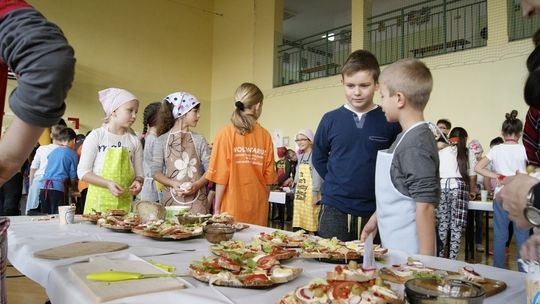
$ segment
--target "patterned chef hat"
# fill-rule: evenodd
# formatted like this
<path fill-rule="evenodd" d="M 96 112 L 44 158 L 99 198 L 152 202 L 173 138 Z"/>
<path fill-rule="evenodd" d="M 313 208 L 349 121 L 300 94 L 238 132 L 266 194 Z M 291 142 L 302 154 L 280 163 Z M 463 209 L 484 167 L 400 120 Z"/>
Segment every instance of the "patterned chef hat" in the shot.
<path fill-rule="evenodd" d="M 176 119 L 183 116 L 200 103 L 197 98 L 189 93 L 185 92 L 177 92 L 169 94 L 166 98 L 163 100 L 170 103 L 173 105 L 172 113 L 174 118 Z"/>

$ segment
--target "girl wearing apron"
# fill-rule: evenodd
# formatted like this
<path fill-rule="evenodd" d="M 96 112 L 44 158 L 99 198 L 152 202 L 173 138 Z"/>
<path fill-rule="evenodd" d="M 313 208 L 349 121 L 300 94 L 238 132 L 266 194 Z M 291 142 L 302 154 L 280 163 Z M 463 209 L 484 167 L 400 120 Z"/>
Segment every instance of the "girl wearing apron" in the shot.
<path fill-rule="evenodd" d="M 106 116 L 106 124 L 98 129 L 93 130 L 85 140 L 82 150 L 78 170 L 78 177 L 89 183 L 88 191 L 85 205 L 84 214 L 90 213 L 93 209 L 97 211 L 104 211 L 112 209 L 122 209 L 129 212 L 134 195 L 138 194 L 141 190 L 143 182 L 142 157 L 142 147 L 138 138 L 130 133 L 130 128 L 135 121 L 139 102 L 133 94 L 123 89 L 111 88 L 99 92 L 99 99 L 103 106 Z"/>
<path fill-rule="evenodd" d="M 207 182 L 204 173 L 208 165 L 210 155 L 207 143 L 203 136 L 190 131 L 190 128 L 195 127 L 200 117 L 199 113 L 200 103 L 195 96 L 184 92 L 176 92 L 167 96 L 162 103 L 158 116 L 158 123 L 157 128 L 160 135 L 154 147 L 151 171 L 154 179 L 165 186 L 162 192 L 163 196 L 160 202 L 166 206 L 186 206 L 191 213 L 205 214 L 209 212 L 209 205 L 205 186 Z"/>
<path fill-rule="evenodd" d="M 294 198 L 293 229 L 302 229 L 315 233 L 318 229 L 318 219 L 320 210 L 320 206 L 318 203 L 320 199 L 320 191 L 322 180 L 312 165 L 311 159 L 313 140 L 313 132 L 308 129 L 303 129 L 298 132 L 295 141 L 302 152 L 299 159 L 296 171 L 295 180 L 296 189 Z"/>

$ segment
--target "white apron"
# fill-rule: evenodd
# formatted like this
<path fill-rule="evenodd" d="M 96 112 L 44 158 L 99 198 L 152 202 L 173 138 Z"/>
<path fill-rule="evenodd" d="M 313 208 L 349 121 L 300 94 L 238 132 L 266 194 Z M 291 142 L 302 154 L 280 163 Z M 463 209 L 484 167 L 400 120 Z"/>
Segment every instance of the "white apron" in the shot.
<path fill-rule="evenodd" d="M 388 153 L 386 149 L 378 152 L 376 163 L 375 183 L 376 205 L 376 209 L 378 229 L 383 247 L 405 251 L 409 254 L 418 254 L 419 250 L 418 238 L 416 226 L 416 201 L 410 197 L 403 195 L 393 184 L 390 171 L 394 153 Z M 414 125 L 405 132 L 395 147 L 394 152 L 410 130 L 422 124 L 427 123 L 422 121 Z"/>

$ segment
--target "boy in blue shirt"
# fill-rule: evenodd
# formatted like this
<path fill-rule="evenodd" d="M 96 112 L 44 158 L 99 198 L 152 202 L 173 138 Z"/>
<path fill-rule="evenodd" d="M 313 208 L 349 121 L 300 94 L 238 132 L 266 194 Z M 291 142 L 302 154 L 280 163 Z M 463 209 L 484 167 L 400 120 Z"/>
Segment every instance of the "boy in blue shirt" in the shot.
<path fill-rule="evenodd" d="M 380 72 L 378 62 L 374 55 L 364 50 L 357 50 L 348 57 L 342 69 L 342 83 L 344 88 L 346 100 L 345 105 L 327 113 L 321 119 L 314 139 L 312 157 L 313 165 L 323 180 L 320 219 L 318 234 L 322 237 L 327 238 L 336 237 L 343 241 L 358 240 L 361 227 L 375 211 L 375 163 L 378 150 L 387 149 L 401 130 L 398 123 L 388 123 L 381 108 L 373 103 L 373 96 L 378 87 L 378 79 Z"/>
<path fill-rule="evenodd" d="M 377 210 L 363 229 L 361 240 L 365 239 L 369 234 L 379 232 L 383 247 L 401 250 L 409 254 L 435 255 L 435 209 L 439 201 L 440 194 L 438 149 L 432 133 L 424 118 L 423 111 L 429 99 L 433 83 L 430 71 L 423 62 L 413 59 L 407 59 L 391 64 L 382 72 L 380 82 L 380 91 L 384 113 L 389 122 L 398 122 L 404 130 L 388 150 L 378 152 L 377 159 L 375 189 L 377 200 Z"/>
<path fill-rule="evenodd" d="M 76 181 L 77 177 L 77 173 L 78 157 L 76 153 L 73 149 L 75 142 L 76 134 L 72 128 L 65 128 L 60 131 L 58 135 L 58 143 L 59 147 L 53 150 L 48 156 L 48 162 L 42 179 L 42 183 L 40 191 L 40 198 L 41 212 L 49 214 L 58 214 L 58 205 L 68 205 L 68 196 L 69 189 L 65 186 Z"/>

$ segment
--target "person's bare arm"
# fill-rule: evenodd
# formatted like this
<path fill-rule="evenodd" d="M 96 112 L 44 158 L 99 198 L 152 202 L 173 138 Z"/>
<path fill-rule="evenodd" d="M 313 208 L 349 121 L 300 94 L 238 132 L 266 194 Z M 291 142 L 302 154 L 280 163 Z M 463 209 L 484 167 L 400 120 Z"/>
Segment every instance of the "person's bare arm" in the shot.
<path fill-rule="evenodd" d="M 418 237 L 419 254 L 433 256 L 435 248 L 435 220 L 434 205 L 430 203 L 418 202 L 416 204 L 416 225 Z"/>
<path fill-rule="evenodd" d="M 360 241 L 363 242 L 366 240 L 369 235 L 369 234 L 376 235 L 378 230 L 376 212 L 375 212 L 370 218 L 364 227 L 361 233 Z"/>
<path fill-rule="evenodd" d="M 215 204 L 214 207 L 214 214 L 219 214 L 220 212 L 221 203 L 225 189 L 226 185 L 220 184 L 216 184 Z"/>
<path fill-rule="evenodd" d="M 483 157 L 477 164 L 475 167 L 475 171 L 479 174 L 483 175 L 484 177 L 493 178 L 497 179 L 499 175 L 485 168 L 489 165 L 490 161 L 487 157 Z"/>
<path fill-rule="evenodd" d="M 15 173 L 19 171 L 24 162 L 30 154 L 43 131 L 45 128 L 30 125 L 19 118 L 15 116 L 11 124 L 0 141 L 0 186 L 10 179 Z"/>

